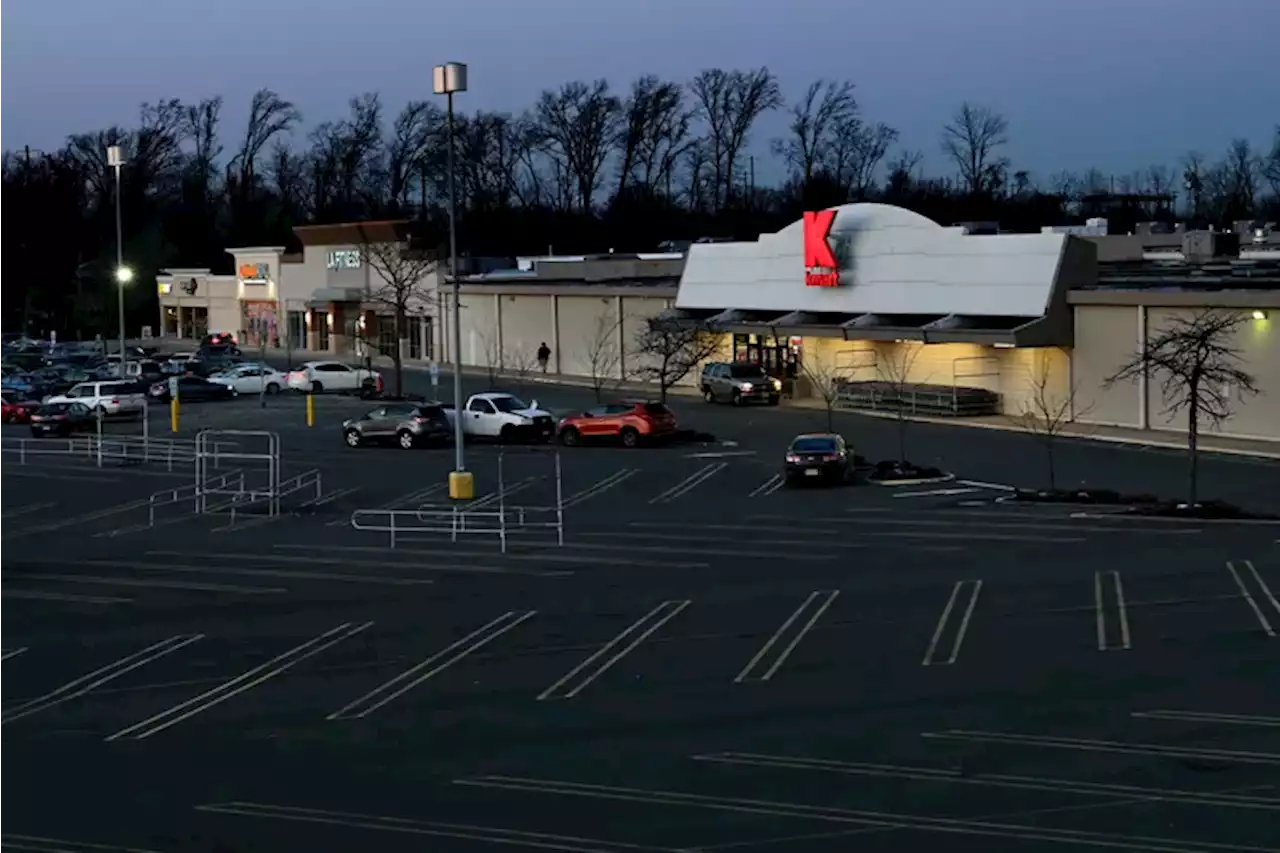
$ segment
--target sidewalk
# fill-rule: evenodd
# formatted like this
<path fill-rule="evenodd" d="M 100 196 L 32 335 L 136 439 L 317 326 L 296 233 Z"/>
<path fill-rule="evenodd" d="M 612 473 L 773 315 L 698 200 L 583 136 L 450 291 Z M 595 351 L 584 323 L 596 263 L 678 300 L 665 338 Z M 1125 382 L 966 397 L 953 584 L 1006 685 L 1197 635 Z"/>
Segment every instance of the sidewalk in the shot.
<path fill-rule="evenodd" d="M 1182 449 L 1186 446 L 1185 435 L 1175 432 L 1122 427 L 1071 423 L 1063 426 L 1059 435 L 1065 438 L 1141 446 Z M 1200 449 L 1207 452 L 1280 460 L 1280 442 L 1234 438 L 1201 434 Z M 914 416 L 908 420 L 947 426 L 1022 432 L 1026 430 L 1007 416 L 988 416 L 957 418 Z M 522 382 L 589 389 L 594 385 L 589 377 L 536 372 L 519 375 L 511 371 L 499 370 L 494 374 L 508 380 L 518 379 Z M 653 383 L 609 381 L 604 388 L 610 393 L 654 394 Z M 823 401 L 814 399 L 784 400 L 782 408 L 826 410 Z M 293 350 L 292 363 L 335 358 L 332 353 Z M 894 413 L 859 410 L 838 409 L 844 414 L 893 419 L 897 417 Z M 669 394 L 688 397 L 700 396 L 696 387 L 681 385 L 668 389 Z M 405 361 L 405 371 L 426 373 L 429 369 L 429 361 Z M 485 368 L 463 367 L 463 376 L 486 377 L 491 373 Z M 381 356 L 373 359 L 374 366 L 385 371 L 393 366 L 390 358 Z M 268 350 L 267 357 L 276 360 L 285 358 L 285 350 Z M 441 364 L 442 372 L 451 373 L 451 365 Z"/>

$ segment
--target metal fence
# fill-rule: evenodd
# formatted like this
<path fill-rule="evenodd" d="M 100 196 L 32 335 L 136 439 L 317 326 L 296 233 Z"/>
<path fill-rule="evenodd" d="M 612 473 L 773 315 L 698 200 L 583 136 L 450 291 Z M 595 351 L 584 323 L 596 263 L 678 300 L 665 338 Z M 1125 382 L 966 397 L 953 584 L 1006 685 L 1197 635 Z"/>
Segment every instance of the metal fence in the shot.
<path fill-rule="evenodd" d="M 69 438 L 20 438 L 4 437 L 0 442 L 0 451 L 21 465 L 47 458 L 79 458 L 93 461 L 99 468 L 108 465 L 162 464 L 169 472 L 180 466 L 193 464 L 196 459 L 195 442 L 185 439 L 171 439 L 134 436 L 89 435 Z M 213 449 L 213 468 L 221 467 L 221 455 L 235 452 L 238 445 L 231 442 L 219 442 Z"/>

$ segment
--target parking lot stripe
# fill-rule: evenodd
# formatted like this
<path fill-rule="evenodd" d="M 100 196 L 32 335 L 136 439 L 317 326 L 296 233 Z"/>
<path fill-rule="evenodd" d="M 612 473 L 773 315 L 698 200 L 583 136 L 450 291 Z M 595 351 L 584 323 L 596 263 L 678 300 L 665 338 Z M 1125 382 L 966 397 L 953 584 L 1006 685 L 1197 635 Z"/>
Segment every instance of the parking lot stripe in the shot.
<path fill-rule="evenodd" d="M 650 636 L 692 603 L 688 600 L 669 600 L 663 602 L 624 630 L 537 696 L 539 701 L 555 698 L 569 699 L 576 696 L 591 683 L 605 673 Z"/>
<path fill-rule="evenodd" d="M 952 496 L 975 493 L 980 489 L 973 487 L 962 487 L 909 492 L 896 492 L 891 495 L 894 499 L 940 496 Z"/>
<path fill-rule="evenodd" d="M 740 545 L 744 544 L 802 548 L 816 550 L 861 550 L 877 546 L 859 542 L 807 539 L 761 538 L 752 537 L 748 539 L 738 535 L 709 535 L 701 531 L 705 529 L 716 529 L 719 525 L 685 525 L 691 532 L 683 534 L 632 533 L 616 531 L 578 531 L 577 537 L 612 539 L 638 539 L 645 541 L 702 542 L 706 543 L 721 542 Z M 908 545 L 898 546 L 905 550 L 924 551 L 934 553 L 952 553 L 964 550 L 961 545 Z M 816 531 L 808 529 L 799 532 L 811 534 L 825 533 L 833 538 L 845 535 L 843 531 Z M 769 531 L 757 526 L 733 527 L 737 529 L 765 532 Z M 786 532 L 796 533 L 793 528 Z"/>
<path fill-rule="evenodd" d="M 687 493 L 727 467 L 728 463 L 716 462 L 705 466 L 649 500 L 649 504 L 668 503 Z"/>
<path fill-rule="evenodd" d="M 839 590 L 814 591 L 805 600 L 782 624 L 734 679 L 735 684 L 748 681 L 761 682 L 770 680 L 798 645 L 803 638 L 813 627 L 838 596 Z M 768 656 L 774 647 L 784 640 L 791 628 L 812 606 L 813 612 L 807 621 L 771 661 Z M 756 673 L 757 668 L 763 663 L 768 663 L 767 668 L 761 673 Z"/>
<path fill-rule="evenodd" d="M 189 583 L 185 582 L 99 576 L 32 573 L 7 573 L 6 577 L 10 579 L 56 581 L 70 583 L 82 583 L 94 585 L 112 585 L 148 588 L 248 594 L 274 594 L 287 593 L 288 589 L 276 587 L 256 587 L 203 583 Z"/>
<path fill-rule="evenodd" d="M 299 505 L 299 509 L 310 509 L 326 505 L 342 498 L 347 497 L 359 491 L 361 487 L 357 486 L 345 487 L 321 496 L 321 497 L 307 501 Z"/>
<path fill-rule="evenodd" d="M 1280 728 L 1280 717 L 1223 713 L 1192 711 L 1162 710 L 1131 712 L 1131 718 L 1197 722 L 1213 722 L 1234 725 Z"/>
<path fill-rule="evenodd" d="M 78 565 L 128 568 L 146 571 L 222 575 L 362 583 L 402 586 L 434 584 L 433 579 L 395 577 L 371 575 L 350 575 L 337 573 L 268 569 L 252 569 L 224 566 L 204 566 L 166 562 L 162 564 L 142 562 L 100 559 L 78 561 Z M 28 560 L 24 562 L 56 562 L 60 565 L 67 565 L 65 560 Z M 118 599 L 123 603 L 132 599 Z"/>
<path fill-rule="evenodd" d="M 40 502 L 31 504 L 18 508 L 2 510 L 4 519 L 12 519 L 51 508 L 56 505 L 52 502 Z"/>
<path fill-rule="evenodd" d="M 28 647 L 21 647 L 16 649 L 4 650 L 0 655 L 0 662 L 16 657 L 28 651 Z"/>
<path fill-rule="evenodd" d="M 6 533 L 5 538 L 10 538 L 57 530 L 87 523 L 130 511 L 146 507 L 150 499 L 141 499 L 123 504 L 74 516 L 64 518 L 58 521 L 31 527 L 24 527 L 13 533 Z"/>
<path fill-rule="evenodd" d="M 11 476 L 37 478 L 43 480 L 50 480 L 74 482 L 117 483 L 122 481 L 117 477 L 108 477 L 90 474 L 51 474 L 47 472 L 27 471 L 7 465 L 4 469 L 4 476 Z"/>
<path fill-rule="evenodd" d="M 567 853 L 675 853 L 670 849 L 581 837 L 484 826 L 427 821 L 395 817 L 246 802 L 230 802 L 195 806 L 196 811 L 362 829 L 403 834 L 471 841 L 513 847 L 523 847 Z"/>
<path fill-rule="evenodd" d="M 692 547 L 628 545 L 627 552 L 643 552 L 750 558 L 813 561 L 823 561 L 837 559 L 839 554 L 817 554 L 809 553 L 799 554 L 792 552 L 763 552 L 756 550 L 735 550 L 720 548 L 690 548 Z M 566 542 L 563 546 L 556 546 L 553 550 L 594 550 L 617 551 L 617 546 L 603 543 Z M 662 564 L 669 567 L 669 563 Z"/>
<path fill-rule="evenodd" d="M 1024 521 L 1011 522 L 982 520 L 1004 515 L 1004 513 L 987 513 L 982 515 L 961 520 L 925 518 L 883 517 L 868 518 L 812 517 L 804 520 L 811 523 L 848 525 L 855 524 L 882 526 L 971 529 L 978 527 L 998 530 L 1097 533 L 1131 534 L 1152 533 L 1162 536 L 1181 535 L 1193 536 L 1202 534 L 1204 530 L 1191 528 L 1171 529 L 1164 527 L 1138 528 L 1129 526 L 1083 525 L 1067 521 L 1030 522 Z M 776 516 L 762 516 L 752 515 L 751 518 L 776 519 Z"/>
<path fill-rule="evenodd" d="M 388 557 L 421 555 L 438 559 L 442 556 L 491 558 L 507 560 L 522 560 L 553 564 L 562 563 L 581 563 L 596 566 L 631 566 L 652 567 L 653 560 L 632 560 L 614 557 L 600 557 L 589 554 L 563 554 L 559 546 L 549 545 L 543 550 L 525 553 L 472 550 L 456 550 L 452 548 L 417 549 L 398 547 L 391 549 L 380 546 L 347 546 L 325 545 L 326 551 L 360 552 L 384 555 Z M 710 566 L 707 562 L 688 561 L 663 562 L 663 566 L 669 568 L 704 568 Z M 314 546 L 278 543 L 272 547 L 281 549 L 314 550 Z M 543 573 L 544 576 L 568 576 L 574 573 L 566 570 L 556 570 Z M 380 565 L 395 565 L 393 560 Z M 417 568 L 421 564 L 411 564 L 410 567 Z"/>
<path fill-rule="evenodd" d="M 22 851 L 29 853 L 158 853 L 154 850 L 114 845 L 75 841 L 45 837 L 3 833 L 0 837 L 0 849 Z"/>
<path fill-rule="evenodd" d="M 548 571 L 498 566 L 486 566 L 469 563 L 443 564 L 434 562 L 412 563 L 407 562 L 389 563 L 384 561 L 372 562 L 357 562 L 343 558 L 286 555 L 266 553 L 244 553 L 206 552 L 205 556 L 241 561 L 250 561 L 311 564 L 330 564 L 357 567 L 381 568 L 390 565 L 397 565 L 408 570 L 465 574 L 520 575 L 538 577 L 557 577 L 571 575 L 569 571 Z M 148 555 L 190 556 L 181 552 L 163 551 L 148 551 Z M 494 554 L 496 558 L 502 555 Z"/>
<path fill-rule="evenodd" d="M 535 615 L 535 610 L 521 612 L 509 611 L 412 667 L 402 672 L 335 712 L 327 716 L 328 720 L 363 718 L 413 689 L 514 628 Z"/>
<path fill-rule="evenodd" d="M 204 634 L 190 634 L 171 637 L 111 663 L 60 686 L 41 696 L 3 711 L 2 724 L 12 722 L 85 695 L 100 686 L 196 642 L 204 638 Z"/>
<path fill-rule="evenodd" d="M 964 479 L 955 481 L 959 485 L 968 486 L 977 488 L 1009 492 L 1016 492 L 1017 488 L 1013 486 L 988 482 Z"/>
<path fill-rule="evenodd" d="M 953 665 L 956 661 L 964 640 L 983 584 L 983 580 L 963 580 L 956 583 L 939 619 L 927 650 L 922 662 L 923 666 L 942 665 Z M 969 597 L 955 635 L 948 658 L 938 660 L 935 656 L 939 645 L 948 628 L 950 618 L 962 593 L 967 588 L 971 589 Z"/>
<path fill-rule="evenodd" d="M 1126 650 L 1131 648 L 1130 636 L 1126 605 L 1121 578 L 1118 571 L 1095 572 L 1094 583 L 1096 626 L 1096 635 L 1099 651 L 1104 651 L 1121 649 Z M 1107 631 L 1108 615 L 1112 608 L 1108 603 L 1106 591 L 1109 587 L 1112 591 L 1120 641 L 1118 646 L 1110 645 Z"/>
<path fill-rule="evenodd" d="M 781 474 L 775 473 L 754 489 L 748 493 L 747 497 L 756 497 L 771 494 L 779 489 L 784 481 Z"/>
<path fill-rule="evenodd" d="M 0 597 L 19 599 L 54 601 L 103 605 L 123 604 L 133 602 L 131 598 L 101 596 L 86 596 L 64 593 L 59 593 L 34 590 L 24 590 L 2 589 L 0 593 Z"/>
<path fill-rule="evenodd" d="M 137 740 L 148 738 L 282 674 L 297 664 L 371 627 L 373 622 L 344 623 L 273 658 L 203 693 L 108 736 L 105 740 L 110 741 L 126 738 Z"/>
<path fill-rule="evenodd" d="M 600 495 L 639 473 L 639 469 L 624 468 L 564 499 L 561 505 L 562 508 L 568 508 Z"/>
<path fill-rule="evenodd" d="M 1107 740 L 1031 735 L 1013 733 L 961 730 L 947 730 L 936 732 L 925 732 L 920 735 L 928 739 L 1029 746 L 1095 752 L 1213 760 L 1246 764 L 1280 765 L 1280 754 L 1196 747 L 1169 746 L 1161 744 L 1133 743 Z"/>
<path fill-rule="evenodd" d="M 463 505 L 460 514 L 466 514 L 483 510 L 490 509 L 495 512 L 500 501 L 504 501 L 512 496 L 528 489 L 537 483 L 540 478 L 536 476 L 529 476 L 517 481 L 513 484 L 504 486 L 496 492 L 483 496 Z"/>
<path fill-rule="evenodd" d="M 1233 578 L 1242 596 L 1253 612 L 1263 631 L 1270 637 L 1276 637 L 1276 632 L 1263 610 L 1258 604 L 1232 561 L 1227 561 L 1226 566 Z M 1247 562 L 1248 568 L 1252 568 L 1252 564 Z M 1257 576 L 1256 570 L 1252 573 Z M 1271 603 L 1276 603 L 1273 598 Z M 1261 581 L 1260 575 L 1257 580 Z"/>

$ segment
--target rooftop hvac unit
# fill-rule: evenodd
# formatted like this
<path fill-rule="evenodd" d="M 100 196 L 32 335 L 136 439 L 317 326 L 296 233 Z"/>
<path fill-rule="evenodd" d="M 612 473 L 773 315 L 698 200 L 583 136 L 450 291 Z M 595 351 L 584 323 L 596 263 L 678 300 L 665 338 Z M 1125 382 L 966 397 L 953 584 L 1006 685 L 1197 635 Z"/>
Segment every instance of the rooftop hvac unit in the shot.
<path fill-rule="evenodd" d="M 1188 262 L 1204 262 L 1213 258 L 1238 256 L 1240 249 L 1240 238 L 1238 234 L 1229 232 L 1197 231 L 1183 234 L 1183 254 Z"/>

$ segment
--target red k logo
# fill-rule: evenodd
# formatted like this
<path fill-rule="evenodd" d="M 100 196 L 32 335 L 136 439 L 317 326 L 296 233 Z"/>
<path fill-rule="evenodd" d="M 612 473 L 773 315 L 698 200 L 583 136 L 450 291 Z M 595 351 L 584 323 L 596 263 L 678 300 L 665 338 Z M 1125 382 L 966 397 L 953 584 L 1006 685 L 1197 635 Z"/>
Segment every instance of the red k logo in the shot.
<path fill-rule="evenodd" d="M 829 243 L 829 236 L 836 214 L 834 209 L 813 212 L 804 212 L 803 217 L 803 248 L 806 284 L 810 286 L 837 286 L 839 282 L 839 263 Z"/>

